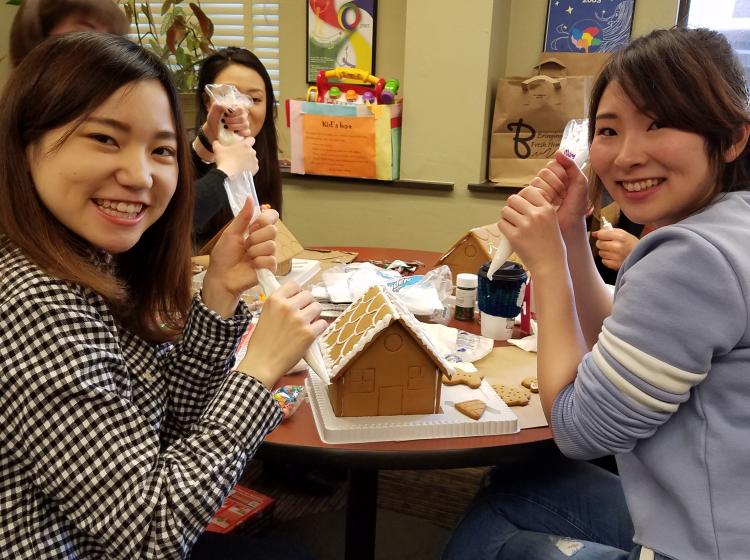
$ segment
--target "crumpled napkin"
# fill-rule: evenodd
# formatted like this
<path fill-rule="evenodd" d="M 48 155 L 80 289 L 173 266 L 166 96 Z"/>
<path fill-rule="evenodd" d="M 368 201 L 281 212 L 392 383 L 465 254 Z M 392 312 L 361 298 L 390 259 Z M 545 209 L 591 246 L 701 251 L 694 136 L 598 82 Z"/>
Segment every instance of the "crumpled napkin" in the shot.
<path fill-rule="evenodd" d="M 494 340 L 444 325 L 432 323 L 421 323 L 427 336 L 445 358 L 454 364 L 475 362 L 489 354 L 494 346 Z M 466 371 L 465 365 L 458 368 Z"/>
<path fill-rule="evenodd" d="M 532 334 L 527 336 L 520 339 L 508 339 L 507 342 L 525 351 L 530 352 L 537 352 L 537 326 L 536 321 L 532 319 L 531 322 L 531 326 Z"/>

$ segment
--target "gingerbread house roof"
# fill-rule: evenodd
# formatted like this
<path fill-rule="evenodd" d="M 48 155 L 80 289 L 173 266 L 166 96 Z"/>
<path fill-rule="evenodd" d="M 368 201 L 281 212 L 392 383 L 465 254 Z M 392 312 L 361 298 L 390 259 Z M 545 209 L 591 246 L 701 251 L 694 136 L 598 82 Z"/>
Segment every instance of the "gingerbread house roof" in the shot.
<path fill-rule="evenodd" d="M 289 260 L 304 250 L 302 246 L 289 229 L 285 226 L 281 220 L 276 221 L 277 236 L 275 241 L 276 245 L 276 258 L 279 263 Z"/>
<path fill-rule="evenodd" d="M 276 257 L 278 270 L 284 272 L 277 272 L 277 274 L 286 274 L 291 267 L 291 259 L 305 249 L 302 246 L 289 229 L 285 226 L 281 220 L 276 221 L 277 234 L 276 243 Z M 198 255 L 209 255 L 212 250 L 229 224 L 226 224 L 217 234 L 202 247 L 198 250 Z"/>
<path fill-rule="evenodd" d="M 437 349 L 427 336 L 420 323 L 392 291 L 381 286 L 373 286 L 354 302 L 332 323 L 328 326 L 319 339 L 321 348 L 331 381 L 343 372 L 347 364 L 367 349 L 377 336 L 395 322 L 399 322 L 412 337 L 425 351 L 441 371 L 451 377 L 454 371 L 453 366 L 442 357 Z"/>
<path fill-rule="evenodd" d="M 439 259 L 438 263 L 442 262 L 458 247 L 468 238 L 473 238 L 484 252 L 487 259 L 490 259 L 495 249 L 498 245 L 502 236 L 496 223 L 490 224 L 473 228 L 459 238 Z"/>

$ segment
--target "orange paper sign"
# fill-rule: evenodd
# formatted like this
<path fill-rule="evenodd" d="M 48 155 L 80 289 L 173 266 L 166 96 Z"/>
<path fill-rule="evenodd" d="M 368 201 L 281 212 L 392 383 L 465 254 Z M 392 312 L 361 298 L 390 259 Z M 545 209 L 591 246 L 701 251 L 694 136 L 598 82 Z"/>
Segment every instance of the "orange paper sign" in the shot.
<path fill-rule="evenodd" d="M 302 118 L 302 132 L 304 156 L 304 168 L 306 173 L 323 175 L 374 178 L 376 173 L 375 160 L 375 119 L 367 117 L 342 117 L 305 114 Z"/>

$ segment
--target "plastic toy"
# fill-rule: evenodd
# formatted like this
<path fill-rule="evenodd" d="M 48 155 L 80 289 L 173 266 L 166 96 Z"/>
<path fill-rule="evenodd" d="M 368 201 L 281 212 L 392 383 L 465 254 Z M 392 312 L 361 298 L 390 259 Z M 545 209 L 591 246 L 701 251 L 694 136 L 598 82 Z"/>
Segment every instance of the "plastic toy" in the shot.
<path fill-rule="evenodd" d="M 398 80 L 387 80 L 371 75 L 367 71 L 355 68 L 339 67 L 330 70 L 319 70 L 315 86 L 308 87 L 308 101 L 312 93 L 312 89 L 316 88 L 317 102 L 322 103 L 326 101 L 326 97 L 332 98 L 330 90 L 336 86 L 329 83 L 329 79 L 337 79 L 343 81 L 346 86 L 345 96 L 347 101 L 354 102 L 368 91 L 375 97 L 371 98 L 381 104 L 390 104 L 395 102 L 395 96 L 398 89 Z M 347 80 L 356 80 L 365 84 L 356 84 L 348 83 Z M 392 86 L 390 90 L 386 89 L 389 82 Z M 350 91 L 355 92 L 350 95 Z M 387 94 L 383 95 L 386 90 Z"/>
<path fill-rule="evenodd" d="M 341 89 L 335 86 L 329 89 L 328 94 L 329 98 L 335 102 L 335 101 L 341 97 Z"/>
<path fill-rule="evenodd" d="M 390 79 L 386 81 L 386 83 L 383 92 L 381 92 L 381 102 L 385 104 L 391 104 L 395 102 L 395 99 L 399 89 L 399 81 L 396 79 Z"/>

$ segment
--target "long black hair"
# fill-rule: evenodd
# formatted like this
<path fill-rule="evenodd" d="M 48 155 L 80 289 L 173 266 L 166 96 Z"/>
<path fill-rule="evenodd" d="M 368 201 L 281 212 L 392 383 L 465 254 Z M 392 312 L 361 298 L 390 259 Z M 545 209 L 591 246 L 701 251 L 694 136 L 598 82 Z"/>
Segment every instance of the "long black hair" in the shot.
<path fill-rule="evenodd" d="M 278 140 L 276 126 L 277 106 L 270 75 L 258 57 L 247 49 L 236 47 L 227 47 L 209 56 L 202 61 L 198 76 L 198 85 L 196 93 L 196 131 L 206 121 L 207 113 L 205 98 L 205 85 L 215 83 L 216 76 L 227 67 L 233 65 L 241 65 L 256 71 L 261 77 L 264 83 L 265 91 L 266 116 L 260 131 L 256 134 L 254 148 L 258 156 L 260 168 L 255 177 L 255 182 L 258 196 L 261 203 L 269 204 L 281 214 L 282 208 L 282 197 L 281 178 L 278 160 Z"/>

